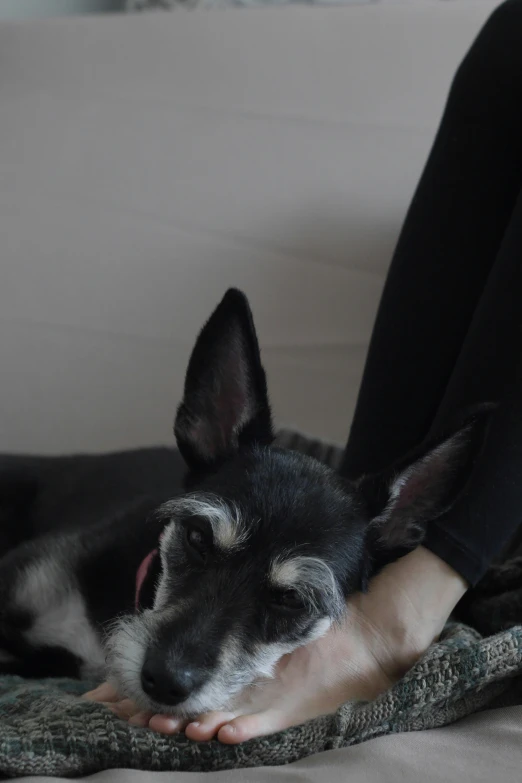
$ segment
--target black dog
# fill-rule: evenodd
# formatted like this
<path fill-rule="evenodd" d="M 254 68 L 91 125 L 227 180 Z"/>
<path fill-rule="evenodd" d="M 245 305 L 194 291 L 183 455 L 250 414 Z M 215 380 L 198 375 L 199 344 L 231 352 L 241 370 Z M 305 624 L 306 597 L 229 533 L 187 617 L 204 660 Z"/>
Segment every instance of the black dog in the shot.
<path fill-rule="evenodd" d="M 0 461 L 0 670 L 27 676 L 67 675 L 109 678 L 144 709 L 190 717 L 206 711 L 230 706 L 253 680 L 269 676 L 282 655 L 323 634 L 342 614 L 347 596 L 363 588 L 374 571 L 422 541 L 425 525 L 451 505 L 464 483 L 483 439 L 487 413 L 477 412 L 459 428 L 382 475 L 349 481 L 310 457 L 272 447 L 273 433 L 264 372 L 249 305 L 243 294 L 230 289 L 201 332 L 188 366 L 184 396 L 175 421 L 176 444 L 190 471 L 183 486 L 180 454 L 165 448 L 101 456 L 57 458 L 3 457 Z"/>

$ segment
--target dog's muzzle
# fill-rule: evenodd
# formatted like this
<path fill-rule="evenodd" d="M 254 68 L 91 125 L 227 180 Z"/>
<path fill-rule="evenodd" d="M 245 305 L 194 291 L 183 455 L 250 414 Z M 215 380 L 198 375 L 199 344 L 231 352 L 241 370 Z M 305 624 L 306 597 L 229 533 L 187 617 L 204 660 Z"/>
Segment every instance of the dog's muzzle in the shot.
<path fill-rule="evenodd" d="M 177 666 L 175 671 L 170 669 L 163 655 L 153 652 L 148 652 L 141 673 L 141 685 L 145 693 L 154 701 L 170 706 L 174 706 L 183 702 L 197 689 L 203 684 L 206 675 L 187 664 Z"/>

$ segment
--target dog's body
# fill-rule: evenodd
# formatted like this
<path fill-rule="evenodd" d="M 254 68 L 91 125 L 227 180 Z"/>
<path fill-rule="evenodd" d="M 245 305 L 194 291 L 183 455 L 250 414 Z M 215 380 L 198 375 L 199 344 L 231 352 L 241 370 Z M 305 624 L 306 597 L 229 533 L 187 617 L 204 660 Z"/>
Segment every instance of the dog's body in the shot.
<path fill-rule="evenodd" d="M 426 523 L 449 507 L 467 475 L 484 435 L 483 414 L 474 415 L 459 429 L 380 476 L 348 480 L 313 459 L 271 446 L 273 435 L 264 373 L 248 303 L 238 291 L 229 291 L 202 331 L 191 359 L 175 429 L 178 445 L 189 470 L 185 478 L 181 454 L 165 448 L 94 457 L 48 458 L 1 457 L 0 466 L 0 670 L 30 676 L 110 676 L 122 692 L 147 709 L 189 716 L 224 707 L 256 679 L 269 676 L 281 656 L 323 634 L 342 614 L 347 596 L 363 588 L 375 569 L 420 542 Z"/>
<path fill-rule="evenodd" d="M 51 457 L 0 457 L 0 669 L 31 677 L 48 676 L 104 676 L 105 658 L 102 641 L 107 624 L 123 612 L 134 610 L 136 576 L 140 563 L 157 544 L 161 526 L 150 516 L 157 507 L 182 489 L 185 470 L 180 454 L 171 449 L 155 448 L 99 456 Z"/>

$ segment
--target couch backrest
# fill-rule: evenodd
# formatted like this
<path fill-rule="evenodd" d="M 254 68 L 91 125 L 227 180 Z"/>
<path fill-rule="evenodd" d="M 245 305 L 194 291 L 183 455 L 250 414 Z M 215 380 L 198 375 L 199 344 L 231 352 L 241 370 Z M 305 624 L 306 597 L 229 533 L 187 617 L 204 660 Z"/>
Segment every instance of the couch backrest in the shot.
<path fill-rule="evenodd" d="M 374 314 L 398 231 L 433 138 L 453 72 L 494 2 L 472 1 L 419 6 L 279 9 L 162 14 L 124 18 L 67 19 L 0 24 L 0 368 L 0 450 L 57 452 L 106 449 L 170 441 L 172 414 L 179 399 L 187 358 L 197 331 L 228 285 L 240 286 L 251 296 L 278 422 L 342 442 L 348 431 Z"/>

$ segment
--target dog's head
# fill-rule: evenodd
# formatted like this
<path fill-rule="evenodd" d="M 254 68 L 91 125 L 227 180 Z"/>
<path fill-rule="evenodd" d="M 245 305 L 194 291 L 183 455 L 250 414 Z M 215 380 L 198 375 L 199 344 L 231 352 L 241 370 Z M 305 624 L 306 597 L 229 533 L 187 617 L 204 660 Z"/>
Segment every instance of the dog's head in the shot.
<path fill-rule="evenodd" d="M 285 654 L 325 633 L 342 614 L 347 596 L 364 588 L 375 562 L 386 562 L 421 541 L 426 523 L 450 507 L 464 481 L 483 436 L 483 415 L 472 416 L 462 427 L 383 474 L 349 481 L 310 457 L 271 446 L 273 435 L 266 381 L 249 305 L 243 294 L 230 289 L 200 333 L 188 367 L 183 400 L 176 416 L 175 430 L 178 446 L 188 465 L 191 491 L 164 504 L 158 511 L 165 524 L 160 546 L 161 570 L 152 608 L 120 620 L 109 642 L 110 672 L 120 689 L 144 708 L 190 717 L 227 706 L 238 692 L 256 679 L 269 676 L 278 660 Z"/>

